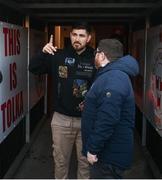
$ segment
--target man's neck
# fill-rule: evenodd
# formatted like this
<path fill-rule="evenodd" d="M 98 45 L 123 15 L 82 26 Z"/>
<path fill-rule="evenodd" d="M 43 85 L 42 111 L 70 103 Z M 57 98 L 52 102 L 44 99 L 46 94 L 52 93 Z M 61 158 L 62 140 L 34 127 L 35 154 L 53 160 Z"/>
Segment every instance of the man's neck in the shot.
<path fill-rule="evenodd" d="M 86 47 L 80 50 L 81 51 L 77 51 L 75 52 L 79 55 L 86 50 Z"/>

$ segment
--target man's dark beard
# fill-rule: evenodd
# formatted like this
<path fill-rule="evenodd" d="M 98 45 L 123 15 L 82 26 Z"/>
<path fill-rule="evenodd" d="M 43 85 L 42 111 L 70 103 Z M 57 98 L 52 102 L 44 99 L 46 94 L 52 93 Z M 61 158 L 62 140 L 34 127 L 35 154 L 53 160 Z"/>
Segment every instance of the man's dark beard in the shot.
<path fill-rule="evenodd" d="M 74 41 L 73 46 L 77 49 L 78 46 L 82 46 L 81 45 L 79 42 L 75 42 Z"/>
<path fill-rule="evenodd" d="M 76 41 L 74 44 L 73 42 L 73 46 L 76 51 L 79 52 L 85 49 L 85 47 L 81 47 L 78 45 L 82 45 L 79 43 L 78 42 L 76 46 Z"/>

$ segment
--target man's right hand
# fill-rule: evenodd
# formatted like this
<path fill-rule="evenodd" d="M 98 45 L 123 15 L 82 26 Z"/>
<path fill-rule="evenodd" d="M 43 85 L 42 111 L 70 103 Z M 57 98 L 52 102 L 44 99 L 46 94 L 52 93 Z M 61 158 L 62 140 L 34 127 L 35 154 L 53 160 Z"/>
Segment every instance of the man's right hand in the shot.
<path fill-rule="evenodd" d="M 57 47 L 55 46 L 54 48 L 53 43 L 53 35 L 51 35 L 50 38 L 49 44 L 48 42 L 43 48 L 42 51 L 44 53 L 46 53 L 54 55 L 54 51 L 55 53 L 57 51 Z"/>

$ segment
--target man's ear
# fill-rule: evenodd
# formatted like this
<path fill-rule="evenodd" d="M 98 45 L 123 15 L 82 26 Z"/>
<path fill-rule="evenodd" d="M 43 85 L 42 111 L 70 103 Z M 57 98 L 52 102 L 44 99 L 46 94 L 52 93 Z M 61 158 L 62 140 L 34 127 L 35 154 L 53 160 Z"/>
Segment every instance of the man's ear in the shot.
<path fill-rule="evenodd" d="M 102 61 L 104 61 L 106 57 L 104 52 L 102 52 L 100 53 L 102 57 Z"/>
<path fill-rule="evenodd" d="M 87 43 L 89 43 L 92 37 L 90 34 L 88 36 Z"/>

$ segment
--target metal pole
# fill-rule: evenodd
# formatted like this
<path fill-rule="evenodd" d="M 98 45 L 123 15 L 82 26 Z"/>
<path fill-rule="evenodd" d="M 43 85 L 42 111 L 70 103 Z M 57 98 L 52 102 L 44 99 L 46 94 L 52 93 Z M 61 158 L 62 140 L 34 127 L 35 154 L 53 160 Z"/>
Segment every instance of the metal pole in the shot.
<path fill-rule="evenodd" d="M 47 77 L 49 76 L 45 75 L 45 89 L 44 102 L 44 114 L 47 114 L 47 99 L 48 85 L 48 81 Z M 46 24 L 45 28 L 46 38 L 45 42 L 46 41 L 47 44 L 48 40 L 48 27 Z"/>
<path fill-rule="evenodd" d="M 30 98 L 29 94 L 30 90 L 29 75 L 29 71 L 27 70 L 27 95 L 28 93 L 27 97 L 28 101 L 27 99 L 27 108 L 26 123 L 26 143 L 29 143 L 30 141 Z M 30 25 L 30 21 L 29 16 L 26 16 L 25 19 L 25 26 L 28 30 L 28 38 L 27 42 L 28 40 L 27 45 L 28 43 L 27 48 L 27 69 L 28 69 L 29 63 L 29 56 L 30 58 L 29 54 L 29 50 L 30 36 L 30 29 L 29 31 Z"/>
<path fill-rule="evenodd" d="M 142 146 L 146 146 L 146 121 L 147 121 L 144 114 L 145 114 L 144 103 L 145 105 L 146 97 L 146 76 L 147 60 L 147 45 L 148 33 L 148 29 L 150 25 L 149 20 L 149 18 L 146 18 L 145 23 L 145 42 L 144 47 L 145 45 L 144 56 L 144 79 L 143 94 L 143 114 L 142 129 Z"/>

